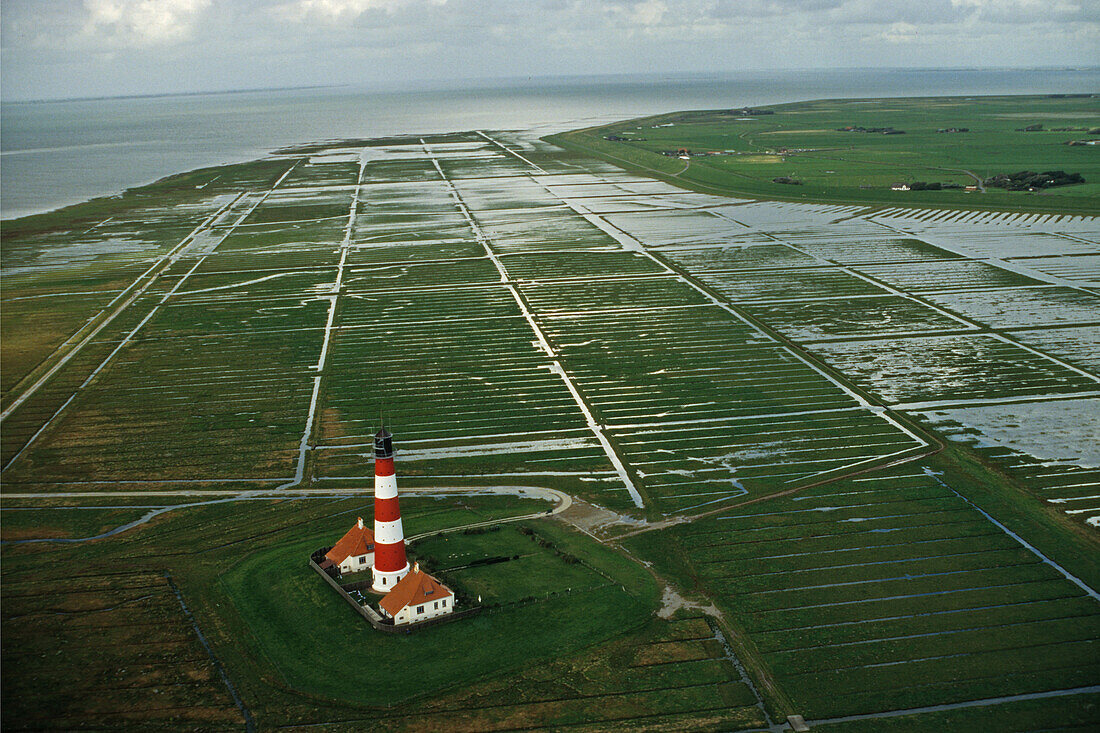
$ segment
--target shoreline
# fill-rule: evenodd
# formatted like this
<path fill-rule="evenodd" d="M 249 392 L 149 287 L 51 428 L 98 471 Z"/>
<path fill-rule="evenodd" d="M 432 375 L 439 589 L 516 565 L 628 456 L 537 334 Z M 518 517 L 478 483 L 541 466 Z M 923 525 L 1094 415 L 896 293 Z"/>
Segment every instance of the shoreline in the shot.
<path fill-rule="evenodd" d="M 899 70 L 885 74 L 848 69 L 835 71 L 734 72 L 716 74 L 652 75 L 549 79 L 546 83 L 517 85 L 515 80 L 439 89 L 374 90 L 349 87 L 227 94 L 107 99 L 42 103 L 4 102 L 4 144 L 18 148 L 5 152 L 0 219 L 6 222 L 144 186 L 163 177 L 230 161 L 235 162 L 305 140 L 372 138 L 403 131 L 430 134 L 447 129 L 568 129 L 588 125 L 591 118 L 624 119 L 681 109 L 705 109 L 733 105 L 770 105 L 825 98 L 987 95 L 1094 92 L 1100 85 L 1100 69 L 1048 70 Z M 28 154 L 20 151 L 64 145 L 71 152 Z M 83 146 L 120 143 L 135 147 L 100 152 Z"/>

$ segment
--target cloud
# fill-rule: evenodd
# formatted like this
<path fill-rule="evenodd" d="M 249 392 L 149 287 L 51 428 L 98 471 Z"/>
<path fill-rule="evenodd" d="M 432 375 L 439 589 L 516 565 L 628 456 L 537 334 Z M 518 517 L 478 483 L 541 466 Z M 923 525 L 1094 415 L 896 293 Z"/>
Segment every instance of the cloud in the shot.
<path fill-rule="evenodd" d="M 1008 24 L 1015 23 L 1032 23 L 1056 19 L 1086 21 L 1095 21 L 1100 19 L 1100 5 L 1093 3 L 1084 3 L 1073 0 L 950 0 L 951 6 L 983 20 Z"/>
<path fill-rule="evenodd" d="M 918 26 L 905 22 L 897 22 L 889 26 L 886 30 L 881 33 L 880 37 L 887 42 L 898 44 L 909 43 L 917 39 L 919 31 Z"/>
<path fill-rule="evenodd" d="M 211 0 L 84 0 L 84 7 L 88 14 L 81 34 L 120 46 L 147 46 L 182 41 L 190 36 L 200 13 L 209 6 Z"/>
<path fill-rule="evenodd" d="M 1010 65 L 1094 65 L 1100 62 L 1100 1 L 1077 0 L 695 0 L 292 0 L 0 0 L 0 54 L 4 64 L 0 91 L 21 98 L 334 83 L 386 85 L 458 77 L 484 79 L 508 76 L 720 71 L 769 67 L 858 67 Z"/>
<path fill-rule="evenodd" d="M 715 4 L 702 6 L 702 11 L 709 15 L 717 17 L 736 18 L 772 17 L 782 15 L 806 15 L 840 8 L 846 4 L 846 0 L 718 0 Z"/>
<path fill-rule="evenodd" d="M 309 19 L 332 23 L 345 22 L 354 20 L 366 13 L 377 10 L 389 13 L 395 12 L 411 5 L 417 4 L 417 0 L 296 0 L 275 7 L 276 15 L 295 20 L 305 20 Z M 444 5 L 447 0 L 429 0 L 432 5 Z"/>
<path fill-rule="evenodd" d="M 642 2 L 635 3 L 631 9 L 631 17 L 634 22 L 646 26 L 659 24 L 669 7 L 661 0 L 645 0 Z"/>

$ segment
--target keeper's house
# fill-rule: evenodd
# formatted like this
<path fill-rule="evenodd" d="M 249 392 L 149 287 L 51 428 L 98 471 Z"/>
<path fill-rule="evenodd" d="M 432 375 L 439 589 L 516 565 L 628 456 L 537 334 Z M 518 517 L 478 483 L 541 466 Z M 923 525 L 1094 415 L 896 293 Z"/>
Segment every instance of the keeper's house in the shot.
<path fill-rule="evenodd" d="M 365 527 L 363 520 L 360 516 L 355 525 L 326 553 L 325 558 L 336 567 L 341 574 L 371 570 L 374 560 L 375 543 L 373 531 Z"/>
<path fill-rule="evenodd" d="M 379 603 L 379 608 L 384 617 L 392 619 L 395 625 L 415 623 L 454 612 L 454 593 L 425 572 L 421 571 L 418 562 L 389 592 Z"/>

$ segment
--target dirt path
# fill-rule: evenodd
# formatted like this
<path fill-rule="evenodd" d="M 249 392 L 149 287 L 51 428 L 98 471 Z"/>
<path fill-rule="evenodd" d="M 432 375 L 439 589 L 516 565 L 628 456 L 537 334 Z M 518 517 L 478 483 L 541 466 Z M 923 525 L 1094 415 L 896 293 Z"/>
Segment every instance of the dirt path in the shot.
<path fill-rule="evenodd" d="M 489 136 L 484 132 L 479 129 L 476 133 L 505 152 L 519 159 L 541 173 L 546 173 L 544 169 L 531 161 L 519 153 L 507 147 L 502 143 Z"/>
<path fill-rule="evenodd" d="M 963 169 L 957 169 L 968 175 L 974 179 L 979 192 L 984 193 L 986 192 L 983 179 L 971 171 Z"/>
<path fill-rule="evenodd" d="M 148 523 L 156 517 L 171 511 L 215 504 L 266 499 L 275 500 L 285 499 L 289 497 L 324 499 L 337 499 L 355 495 L 373 496 L 373 489 L 325 490 L 275 490 L 235 492 L 215 491 L 182 491 L 148 492 L 137 491 L 105 492 L 5 493 L 2 498 L 28 499 L 125 497 L 180 496 L 197 497 L 215 495 L 221 498 L 156 507 L 137 519 L 96 535 L 82 538 L 33 538 L 5 541 L 0 544 L 24 544 L 41 543 L 76 544 L 110 538 Z M 553 516 L 569 510 L 574 498 L 562 491 L 543 487 L 527 486 L 443 487 L 401 488 L 401 494 L 412 495 L 464 494 L 469 495 L 512 495 L 522 498 L 541 499 L 555 504 L 553 509 L 501 519 L 476 522 L 408 537 L 407 542 L 430 536 L 497 524 Z"/>
<path fill-rule="evenodd" d="M 313 384 L 306 422 L 300 442 L 294 478 L 278 488 L 285 489 L 300 486 L 306 477 L 307 459 L 318 421 L 317 406 L 319 401 L 323 375 L 332 338 L 332 334 L 344 276 L 344 272 L 358 210 L 359 199 L 364 171 L 367 161 L 365 149 L 361 149 L 359 159 L 359 166 L 355 188 L 353 193 L 343 238 L 339 247 L 340 257 L 337 265 L 334 283 L 329 293 L 330 305 L 327 315 L 320 352 L 317 363 L 309 368 L 316 371 Z"/>
<path fill-rule="evenodd" d="M 623 461 L 606 434 L 605 427 L 596 420 L 590 406 L 575 384 L 570 374 L 562 366 L 560 357 L 532 313 L 526 299 L 509 277 L 506 269 L 493 249 L 490 241 L 472 215 L 458 190 L 447 177 L 430 147 L 423 139 L 419 139 L 424 151 L 430 158 L 437 172 L 446 184 L 456 206 L 460 211 L 486 254 L 499 272 L 501 285 L 508 289 L 535 336 L 536 341 L 551 362 L 550 370 L 559 376 L 586 420 L 588 427 L 600 444 L 636 506 L 643 510 L 646 505 L 641 492 L 632 479 Z M 522 156 L 515 154 L 529 164 Z"/>

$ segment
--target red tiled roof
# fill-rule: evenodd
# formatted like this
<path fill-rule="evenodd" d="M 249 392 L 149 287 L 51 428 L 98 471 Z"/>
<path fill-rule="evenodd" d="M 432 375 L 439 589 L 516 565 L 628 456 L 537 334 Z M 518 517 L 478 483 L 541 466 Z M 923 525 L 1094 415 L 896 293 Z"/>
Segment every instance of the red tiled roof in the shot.
<path fill-rule="evenodd" d="M 356 523 L 324 556 L 335 565 L 342 563 L 347 557 L 367 554 L 374 551 L 374 538 L 373 531 L 364 525 L 362 518 L 358 518 Z"/>
<path fill-rule="evenodd" d="M 380 605 L 391 617 L 396 615 L 405 607 L 452 597 L 453 593 L 431 576 L 420 570 L 417 565 L 399 581 L 381 601 Z"/>

